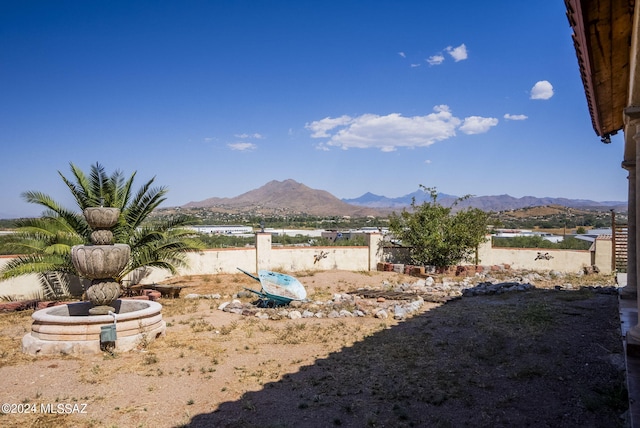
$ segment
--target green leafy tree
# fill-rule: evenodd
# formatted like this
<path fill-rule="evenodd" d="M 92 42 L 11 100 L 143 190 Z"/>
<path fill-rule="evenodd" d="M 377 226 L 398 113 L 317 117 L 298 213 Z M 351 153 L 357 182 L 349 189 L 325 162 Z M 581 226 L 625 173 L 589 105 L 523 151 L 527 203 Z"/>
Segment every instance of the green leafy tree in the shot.
<path fill-rule="evenodd" d="M 136 172 L 126 179 L 121 170 L 108 175 L 100 164 L 92 165 L 89 176 L 71 162 L 72 180 L 57 172 L 72 193 L 80 212 L 67 209 L 45 194 L 35 191 L 26 191 L 22 196 L 28 202 L 42 206 L 46 209 L 41 217 L 16 220 L 16 234 L 6 246 L 20 250 L 21 255 L 4 266 L 0 272 L 0 280 L 28 274 L 40 274 L 41 280 L 54 273 L 59 274 L 59 278 L 68 275 L 78 275 L 71 259 L 71 246 L 90 243 L 91 230 L 82 213 L 85 208 L 97 206 L 117 207 L 121 211 L 117 225 L 113 227 L 114 242 L 129 244 L 131 248 L 131 256 L 128 264 L 115 278 L 119 283 L 128 274 L 139 268 L 154 267 L 165 269 L 175 274 L 178 268 L 186 265 L 186 254 L 204 248 L 193 231 L 182 227 L 189 221 L 184 215 L 148 222 L 148 217 L 166 198 L 167 189 L 163 187 L 153 187 L 154 178 L 146 182 L 134 194 L 132 190 Z"/>
<path fill-rule="evenodd" d="M 486 240 L 486 236 L 489 214 L 476 208 L 469 208 L 453 212 L 453 207 L 470 196 L 460 198 L 450 207 L 446 207 L 437 203 L 437 191 L 433 188 L 428 188 L 421 185 L 422 190 L 430 193 L 430 200 L 418 205 L 414 197 L 410 210 L 404 210 L 398 215 L 394 213 L 390 217 L 389 229 L 400 242 L 405 246 L 410 248 L 411 262 L 418 265 L 430 265 L 438 267 L 452 266 L 464 260 L 468 260 L 479 244 Z"/>

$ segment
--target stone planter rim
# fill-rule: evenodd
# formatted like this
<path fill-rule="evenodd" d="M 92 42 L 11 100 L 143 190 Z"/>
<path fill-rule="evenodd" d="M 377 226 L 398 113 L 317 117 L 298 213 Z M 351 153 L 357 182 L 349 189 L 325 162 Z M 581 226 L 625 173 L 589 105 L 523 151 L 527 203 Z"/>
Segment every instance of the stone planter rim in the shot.
<path fill-rule="evenodd" d="M 116 225 L 121 211 L 118 207 L 88 207 L 83 210 L 83 214 L 87 222 L 92 229 L 107 229 Z"/>
<path fill-rule="evenodd" d="M 72 263 L 78 272 L 79 276 L 90 279 L 97 279 L 112 278 L 123 270 L 129 261 L 130 257 L 130 245 L 120 243 L 107 245 L 76 245 L 72 247 L 71 252 Z M 96 261 L 92 262 L 93 253 L 97 256 Z M 105 253 L 111 253 L 110 257 Z M 119 253 L 119 257 L 115 256 Z"/>

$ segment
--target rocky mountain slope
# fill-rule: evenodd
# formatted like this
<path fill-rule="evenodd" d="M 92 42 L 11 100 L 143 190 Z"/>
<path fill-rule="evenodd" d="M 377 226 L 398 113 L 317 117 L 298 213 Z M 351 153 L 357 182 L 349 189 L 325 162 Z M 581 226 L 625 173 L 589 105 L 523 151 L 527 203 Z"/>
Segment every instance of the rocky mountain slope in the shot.
<path fill-rule="evenodd" d="M 429 199 L 429 195 L 421 190 L 396 198 L 389 198 L 368 192 L 358 198 L 342 200 L 323 190 L 313 189 L 292 179 L 281 181 L 273 180 L 261 187 L 231 198 L 212 197 L 201 201 L 190 202 L 181 207 L 186 209 L 199 208 L 220 212 L 249 212 L 258 214 L 299 214 L 341 216 L 385 216 L 392 212 L 398 212 L 410 205 L 413 197 L 419 204 Z M 618 201 L 599 202 L 588 200 L 561 198 L 540 198 L 529 196 L 518 198 L 506 195 L 472 197 L 459 203 L 458 208 L 474 207 L 487 211 L 502 211 L 537 206 L 558 205 L 572 208 L 626 211 L 626 202 Z M 438 197 L 438 202 L 446 206 L 453 204 L 459 197 L 441 193 Z"/>
<path fill-rule="evenodd" d="M 538 206 L 557 205 L 572 208 L 604 210 L 614 209 L 618 211 L 627 211 L 626 201 L 605 201 L 601 202 L 581 199 L 558 198 L 546 197 L 541 198 L 530 196 L 516 198 L 509 195 L 496 195 L 494 196 L 475 196 L 460 202 L 459 207 L 463 208 L 470 207 L 479 208 L 486 211 L 503 211 Z M 388 207 L 401 208 L 409 206 L 413 197 L 418 204 L 430 199 L 430 195 L 421 190 L 394 199 L 370 193 L 366 193 L 358 198 L 342 200 L 347 203 L 360 206 L 373 207 Z M 458 196 L 439 193 L 437 202 L 448 206 L 455 202 Z"/>
<path fill-rule="evenodd" d="M 252 190 L 232 198 L 224 198 L 212 197 L 202 201 L 185 204 L 182 208 L 206 208 L 213 211 L 244 212 L 250 212 L 266 214 L 296 214 L 323 215 L 378 216 L 387 214 L 391 211 L 348 204 L 326 191 L 314 189 L 290 179 L 282 181 L 274 180 L 257 189 Z"/>

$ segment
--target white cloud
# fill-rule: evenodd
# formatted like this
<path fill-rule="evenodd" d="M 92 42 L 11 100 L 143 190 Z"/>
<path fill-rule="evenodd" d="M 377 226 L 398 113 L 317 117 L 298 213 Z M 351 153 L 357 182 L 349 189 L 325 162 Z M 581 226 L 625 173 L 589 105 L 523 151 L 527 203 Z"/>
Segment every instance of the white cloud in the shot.
<path fill-rule="evenodd" d="M 258 147 L 256 145 L 252 143 L 243 142 L 240 142 L 236 143 L 230 143 L 226 145 L 232 150 L 239 151 L 249 151 L 254 150 Z"/>
<path fill-rule="evenodd" d="M 246 139 L 250 138 L 257 139 L 262 139 L 265 137 L 258 133 L 250 134 L 244 133 L 242 134 L 238 134 L 234 135 L 234 137 L 242 139 Z"/>
<path fill-rule="evenodd" d="M 520 115 L 505 114 L 504 117 L 504 119 L 508 120 L 512 120 L 519 121 L 528 119 L 528 116 L 520 114 Z"/>
<path fill-rule="evenodd" d="M 331 136 L 327 132 L 336 127 L 345 125 L 349 124 L 352 120 L 350 116 L 344 115 L 338 118 L 330 118 L 328 117 L 321 120 L 306 124 L 304 128 L 311 130 L 313 138 L 323 138 Z"/>
<path fill-rule="evenodd" d="M 537 99 L 546 100 L 551 98 L 554 94 L 553 86 L 549 81 L 543 80 L 544 81 L 539 81 L 535 84 L 531 90 L 530 95 L 530 99 Z"/>
<path fill-rule="evenodd" d="M 476 134 L 485 133 L 491 128 L 498 124 L 498 119 L 494 118 L 488 118 L 477 116 L 472 116 L 465 118 L 463 123 L 459 129 L 464 133 L 470 135 Z"/>
<path fill-rule="evenodd" d="M 434 55 L 430 57 L 426 60 L 430 65 L 440 65 L 445 59 L 446 58 L 442 55 L 441 55 L 437 54 L 439 55 Z"/>
<path fill-rule="evenodd" d="M 450 46 L 445 49 L 446 51 L 455 61 L 456 62 L 467 59 L 468 56 L 467 51 L 465 44 L 461 44 L 460 46 L 454 48 Z"/>
<path fill-rule="evenodd" d="M 431 164 L 432 162 L 432 161 L 428 159 L 423 162 L 426 164 Z"/>
<path fill-rule="evenodd" d="M 406 54 L 403 52 L 398 52 L 398 55 L 402 57 L 402 58 L 406 58 Z"/>
<path fill-rule="evenodd" d="M 413 68 L 419 67 L 422 65 L 420 64 L 412 63 L 411 66 Z"/>
<path fill-rule="evenodd" d="M 329 138 L 317 148 L 324 150 L 332 146 L 344 149 L 357 148 L 377 148 L 384 152 L 394 151 L 401 147 L 413 148 L 430 146 L 436 142 L 455 137 L 457 127 L 463 132 L 469 134 L 476 134 L 486 132 L 498 123 L 498 119 L 475 116 L 463 120 L 454 116 L 447 105 L 440 105 L 435 107 L 433 113 L 423 116 L 405 117 L 397 113 L 382 116 L 374 114 L 364 114 L 354 118 L 345 115 L 338 118 L 327 118 L 309 123 L 305 127 L 312 132 L 312 138 Z"/>

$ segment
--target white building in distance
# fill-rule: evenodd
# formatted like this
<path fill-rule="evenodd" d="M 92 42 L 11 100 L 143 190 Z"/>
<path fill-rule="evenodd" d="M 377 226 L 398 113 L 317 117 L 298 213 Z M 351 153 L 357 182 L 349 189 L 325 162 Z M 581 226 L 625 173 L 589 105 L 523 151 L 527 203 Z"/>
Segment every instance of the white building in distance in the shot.
<path fill-rule="evenodd" d="M 194 226 L 189 226 L 188 228 L 192 229 L 199 233 L 206 234 L 231 235 L 238 235 L 251 234 L 254 232 L 253 227 L 249 226 L 233 225 L 196 225 Z"/>

